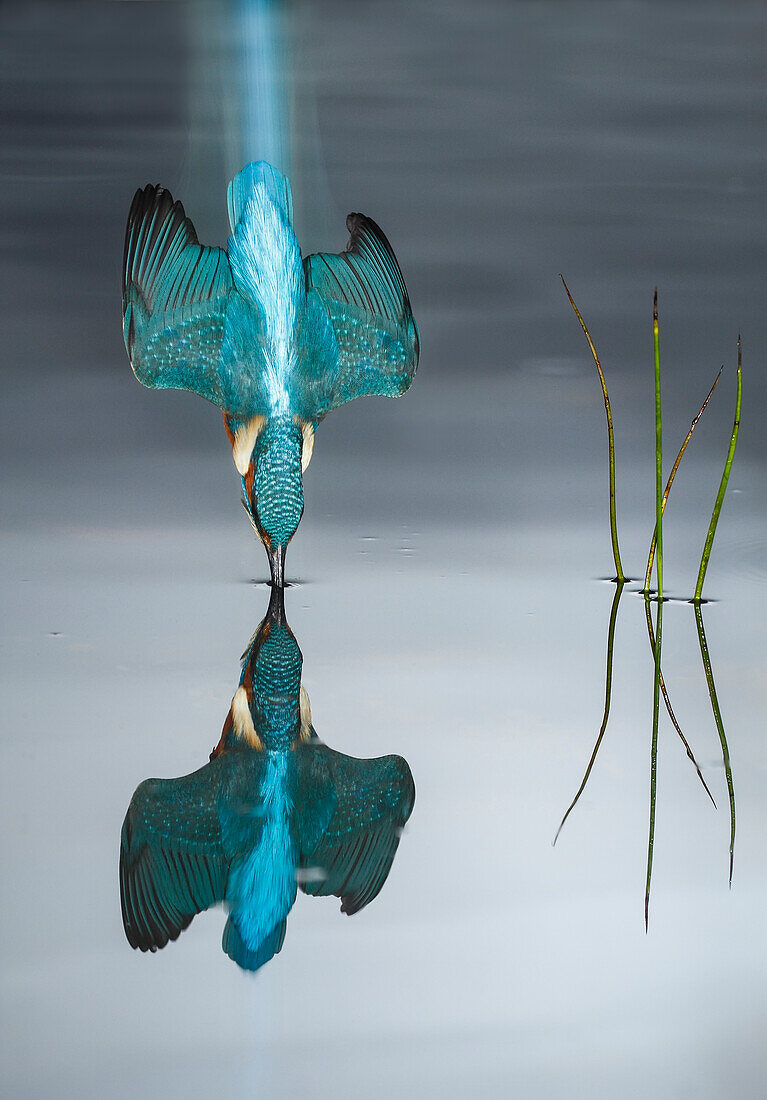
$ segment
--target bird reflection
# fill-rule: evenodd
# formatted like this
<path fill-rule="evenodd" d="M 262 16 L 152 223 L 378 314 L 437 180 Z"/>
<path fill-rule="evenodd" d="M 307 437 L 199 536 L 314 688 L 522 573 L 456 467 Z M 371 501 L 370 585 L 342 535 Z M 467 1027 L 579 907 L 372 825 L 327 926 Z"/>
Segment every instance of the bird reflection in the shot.
<path fill-rule="evenodd" d="M 308 895 L 341 897 L 341 912 L 355 914 L 377 896 L 389 873 L 403 827 L 412 811 L 416 791 L 407 761 L 394 755 L 364 761 L 329 749 L 313 730 L 308 698 L 301 684 L 302 654 L 285 618 L 283 588 L 273 587 L 268 612 L 246 650 L 242 674 L 219 741 L 205 766 L 181 779 L 147 779 L 136 789 L 126 815 L 121 836 L 120 881 L 123 923 L 130 946 L 152 952 L 176 939 L 198 913 L 221 901 L 229 912 L 221 946 L 241 968 L 254 972 L 281 950 L 288 917 L 299 887 Z"/>

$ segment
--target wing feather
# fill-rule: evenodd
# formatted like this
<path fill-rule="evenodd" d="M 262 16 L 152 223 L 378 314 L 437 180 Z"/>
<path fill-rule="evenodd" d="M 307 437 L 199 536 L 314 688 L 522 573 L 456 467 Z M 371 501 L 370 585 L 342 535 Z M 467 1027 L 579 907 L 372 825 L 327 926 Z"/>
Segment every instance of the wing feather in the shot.
<path fill-rule="evenodd" d="M 136 192 L 127 222 L 123 271 L 124 338 L 134 372 L 142 383 L 152 388 L 181 388 L 190 390 L 220 405 L 223 399 L 220 371 L 226 309 L 233 283 L 227 255 L 224 249 L 200 245 L 193 226 L 180 202 L 174 202 L 166 188 L 149 186 Z"/>
<path fill-rule="evenodd" d="M 151 779 L 141 784 L 134 793 L 122 828 L 120 858 L 120 881 L 122 913 L 125 932 L 131 947 L 154 951 L 178 937 L 197 913 L 224 899 L 228 871 L 216 806 L 201 795 L 210 778 L 201 776 L 212 764 L 180 779 L 165 780 Z"/>
<path fill-rule="evenodd" d="M 366 395 L 399 396 L 408 389 L 418 364 L 419 338 L 402 272 L 389 242 L 376 223 L 362 214 L 352 213 L 346 218 L 351 237 L 344 252 L 336 255 L 319 253 L 308 256 L 304 261 L 307 291 L 316 290 L 323 300 L 338 343 L 339 353 L 335 376 L 323 379 L 321 414 L 353 398 Z"/>
<path fill-rule="evenodd" d="M 323 754 L 335 791 L 335 807 L 325 830 L 312 849 L 301 853 L 302 868 L 309 873 L 301 876 L 301 890 L 315 896 L 337 895 L 342 901 L 341 910 L 350 915 L 357 912 L 376 897 L 388 876 L 399 842 L 401 831 L 412 811 L 415 797 L 414 781 L 407 762 L 397 755 L 368 760 L 355 759 L 320 745 L 314 751 Z"/>

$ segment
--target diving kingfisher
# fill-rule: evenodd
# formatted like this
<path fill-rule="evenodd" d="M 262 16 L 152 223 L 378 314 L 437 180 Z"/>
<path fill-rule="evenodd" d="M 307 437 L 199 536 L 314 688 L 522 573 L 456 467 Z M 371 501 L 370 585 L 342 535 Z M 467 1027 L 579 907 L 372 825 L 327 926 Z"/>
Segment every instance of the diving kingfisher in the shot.
<path fill-rule="evenodd" d="M 300 886 L 307 895 L 341 897 L 341 911 L 353 915 L 376 897 L 389 874 L 403 828 L 413 809 L 415 789 L 409 766 L 402 757 L 391 755 L 375 759 L 357 759 L 332 750 L 320 741 L 312 725 L 308 696 L 301 685 L 302 654 L 284 616 L 283 589 L 273 585 L 268 613 L 251 640 L 238 686 L 217 745 L 205 767 L 179 779 L 146 779 L 134 792 L 123 824 L 120 852 L 120 890 L 124 929 L 131 947 L 153 952 L 179 936 L 196 914 L 221 901 L 228 911 L 221 947 L 243 970 L 256 971 L 281 950 L 288 916 Z"/>
<path fill-rule="evenodd" d="M 148 185 L 134 196 L 127 223 L 123 275 L 124 340 L 135 376 L 147 387 L 189 389 L 221 407 L 250 519 L 268 554 L 272 585 L 283 586 L 285 550 L 303 515 L 303 475 L 312 455 L 316 427 L 331 409 L 363 395 L 400 396 L 410 387 L 418 362 L 419 339 L 402 273 L 389 242 L 374 221 L 356 212 L 348 216 L 349 243 L 343 253 L 302 256 L 292 225 L 292 198 L 288 180 L 264 161 L 248 164 L 228 186 L 228 209 L 231 233 L 226 249 L 201 245 L 183 207 L 164 187 Z"/>

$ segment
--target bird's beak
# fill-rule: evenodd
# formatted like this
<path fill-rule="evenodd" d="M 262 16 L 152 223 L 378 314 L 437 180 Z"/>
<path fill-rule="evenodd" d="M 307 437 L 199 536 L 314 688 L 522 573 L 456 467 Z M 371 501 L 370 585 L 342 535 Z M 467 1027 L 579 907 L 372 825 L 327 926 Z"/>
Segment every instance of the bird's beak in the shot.
<path fill-rule="evenodd" d="M 274 550 L 267 550 L 268 554 L 271 573 L 271 583 L 273 587 L 280 588 L 284 588 L 284 575 L 285 545 L 276 547 Z"/>
<path fill-rule="evenodd" d="M 268 610 L 265 618 L 268 623 L 274 626 L 287 626 L 285 618 L 284 595 L 284 588 L 279 586 L 273 585 L 271 592 Z"/>

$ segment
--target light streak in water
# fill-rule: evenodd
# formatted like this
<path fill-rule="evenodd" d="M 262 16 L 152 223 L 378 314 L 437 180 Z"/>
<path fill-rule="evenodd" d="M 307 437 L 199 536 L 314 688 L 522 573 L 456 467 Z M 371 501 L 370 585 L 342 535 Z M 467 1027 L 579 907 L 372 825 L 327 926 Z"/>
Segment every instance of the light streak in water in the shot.
<path fill-rule="evenodd" d="M 238 43 L 241 53 L 241 93 L 240 116 L 242 164 L 255 160 L 266 160 L 288 176 L 290 171 L 287 95 L 287 79 L 284 51 L 284 30 L 281 6 L 268 0 L 233 0 Z"/>

